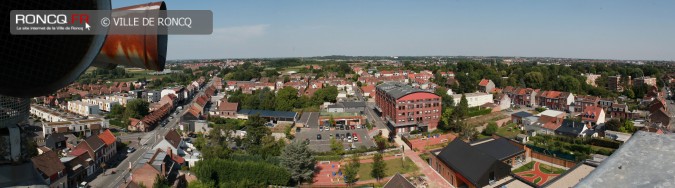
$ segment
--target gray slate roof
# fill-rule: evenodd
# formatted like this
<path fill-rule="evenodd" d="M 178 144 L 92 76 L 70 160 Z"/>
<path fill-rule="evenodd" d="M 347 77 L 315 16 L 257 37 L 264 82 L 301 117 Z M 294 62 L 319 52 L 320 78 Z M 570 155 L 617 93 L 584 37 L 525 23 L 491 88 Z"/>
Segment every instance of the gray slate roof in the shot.
<path fill-rule="evenodd" d="M 512 144 L 505 138 L 501 138 L 471 146 L 499 160 L 503 160 L 525 152 L 525 150 L 516 146 Z"/>
<path fill-rule="evenodd" d="M 404 83 L 398 82 L 387 82 L 377 86 L 378 89 L 385 91 L 387 95 L 391 96 L 393 98 L 397 99 L 409 94 L 419 92 L 423 92 L 432 93 L 427 91 L 419 89 L 414 88 Z"/>

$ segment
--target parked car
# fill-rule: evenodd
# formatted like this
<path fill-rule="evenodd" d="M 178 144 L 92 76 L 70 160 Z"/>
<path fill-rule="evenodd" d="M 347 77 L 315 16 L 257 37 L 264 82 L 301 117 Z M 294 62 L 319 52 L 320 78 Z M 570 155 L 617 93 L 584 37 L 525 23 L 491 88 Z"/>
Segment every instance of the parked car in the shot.
<path fill-rule="evenodd" d="M 330 129 L 327 125 L 325 128 L 325 131 L 329 131 Z"/>
<path fill-rule="evenodd" d="M 353 133 L 353 138 L 356 143 L 358 141 L 358 137 L 356 133 Z"/>
<path fill-rule="evenodd" d="M 323 129 L 323 126 L 320 126 L 319 129 L 319 131 L 323 131 L 324 127 Z"/>
<path fill-rule="evenodd" d="M 347 142 L 351 142 L 349 143 L 353 142 L 352 137 L 350 134 L 347 138 Z"/>
<path fill-rule="evenodd" d="M 136 149 L 132 147 L 130 147 L 127 149 L 127 153 L 131 153 L 135 151 L 136 151 Z"/>
<path fill-rule="evenodd" d="M 321 140 L 322 137 L 321 134 L 317 134 L 317 140 Z"/>

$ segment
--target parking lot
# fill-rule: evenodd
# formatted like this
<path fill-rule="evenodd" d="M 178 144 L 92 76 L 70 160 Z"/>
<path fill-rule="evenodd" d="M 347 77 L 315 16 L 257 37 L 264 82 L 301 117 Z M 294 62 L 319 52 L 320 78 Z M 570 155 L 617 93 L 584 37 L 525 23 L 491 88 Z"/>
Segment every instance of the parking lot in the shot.
<path fill-rule="evenodd" d="M 343 143 L 344 148 L 351 148 L 352 142 L 356 148 L 363 146 L 367 148 L 376 147 L 376 145 L 372 138 L 369 139 L 367 129 L 334 130 L 332 129 L 328 131 L 319 131 L 319 129 L 314 127 L 315 128 L 302 128 L 302 130 L 296 134 L 296 138 L 300 141 L 305 140 L 310 140 L 309 148 L 314 151 L 319 152 L 326 152 L 331 150 L 330 146 L 330 142 L 331 134 L 334 138 L 336 134 L 344 135 L 348 133 L 351 134 L 356 133 L 359 141 L 354 141 L 350 142 L 338 139 Z M 321 135 L 321 139 L 317 141 L 317 136 L 319 134 Z"/>

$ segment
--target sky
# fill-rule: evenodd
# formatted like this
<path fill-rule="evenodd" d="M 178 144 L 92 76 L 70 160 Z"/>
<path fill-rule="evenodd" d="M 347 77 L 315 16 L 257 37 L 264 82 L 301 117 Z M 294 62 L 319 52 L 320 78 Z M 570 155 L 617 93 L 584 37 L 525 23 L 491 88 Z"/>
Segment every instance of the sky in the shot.
<path fill-rule="evenodd" d="M 212 35 L 169 35 L 168 59 L 254 58 L 261 57 L 302 57 L 336 55 L 363 56 L 502 56 L 547 57 L 638 60 L 675 60 L 675 1 L 669 0 L 638 1 L 608 0 L 583 1 L 579 0 L 542 1 L 538 0 L 453 1 L 429 0 L 422 1 L 382 0 L 359 1 L 355 0 L 312 1 L 288 0 L 205 1 L 167 0 L 167 9 L 172 10 L 212 10 L 214 18 L 214 29 Z M 147 1 L 114 0 L 113 7 L 143 3 Z"/>

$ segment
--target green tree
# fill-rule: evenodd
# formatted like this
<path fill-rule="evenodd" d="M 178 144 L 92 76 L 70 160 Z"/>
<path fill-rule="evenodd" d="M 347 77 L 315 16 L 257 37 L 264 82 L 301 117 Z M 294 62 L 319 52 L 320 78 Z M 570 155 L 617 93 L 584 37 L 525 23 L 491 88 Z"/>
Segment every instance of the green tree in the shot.
<path fill-rule="evenodd" d="M 116 104 L 114 104 L 111 108 L 110 113 L 108 114 L 110 117 L 111 118 L 123 118 L 125 110 L 125 109 L 122 105 Z"/>
<path fill-rule="evenodd" d="M 385 172 L 386 168 L 386 164 L 383 160 L 383 157 L 381 153 L 377 153 L 374 155 L 371 173 L 371 176 L 375 178 L 378 182 L 384 177 L 386 176 Z"/>
<path fill-rule="evenodd" d="M 529 72 L 524 75 L 524 80 L 528 87 L 537 88 L 542 88 L 542 86 L 544 81 L 544 77 L 542 73 L 540 72 Z"/>
<path fill-rule="evenodd" d="M 344 154 L 344 147 L 342 143 L 338 141 L 334 138 L 331 138 L 330 140 L 330 144 L 331 152 L 332 150 L 335 154 L 340 155 Z"/>
<path fill-rule="evenodd" d="M 163 175 L 157 174 L 155 178 L 154 182 L 152 186 L 154 188 L 169 188 L 168 182 L 167 182 L 165 177 Z"/>
<path fill-rule="evenodd" d="M 128 100 L 124 113 L 124 119 L 133 118 L 135 118 L 139 119 L 149 114 L 149 104 L 147 101 L 140 99 L 134 99 L 129 101 Z"/>
<path fill-rule="evenodd" d="M 353 154 L 347 165 L 344 166 L 343 171 L 345 182 L 347 184 L 350 186 L 354 185 L 358 180 L 358 177 L 357 177 L 360 166 L 360 164 L 359 157 L 355 154 Z"/>
<path fill-rule="evenodd" d="M 257 115 L 254 115 L 249 117 L 249 119 L 243 124 L 246 128 L 247 132 L 245 139 L 243 141 L 242 145 L 246 148 L 248 153 L 255 154 L 262 154 L 264 151 L 261 150 L 263 137 L 271 135 L 271 130 L 264 125 L 266 122 L 264 119 Z"/>
<path fill-rule="evenodd" d="M 278 111 L 291 111 L 293 108 L 298 98 L 298 90 L 292 87 L 287 86 L 283 88 L 277 92 L 276 101 L 276 108 L 274 108 Z"/>
<path fill-rule="evenodd" d="M 291 175 L 291 179 L 299 185 L 303 182 L 311 182 L 313 175 L 315 167 L 316 161 L 310 151 L 308 147 L 308 143 L 300 141 L 295 141 L 285 147 L 282 153 L 280 165 L 288 170 Z"/>
<path fill-rule="evenodd" d="M 496 123 L 497 122 L 492 121 L 490 122 L 489 122 L 487 126 L 484 130 L 484 134 L 487 135 L 492 135 L 496 133 L 498 129 L 498 127 Z"/>

